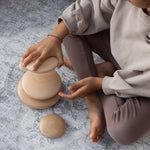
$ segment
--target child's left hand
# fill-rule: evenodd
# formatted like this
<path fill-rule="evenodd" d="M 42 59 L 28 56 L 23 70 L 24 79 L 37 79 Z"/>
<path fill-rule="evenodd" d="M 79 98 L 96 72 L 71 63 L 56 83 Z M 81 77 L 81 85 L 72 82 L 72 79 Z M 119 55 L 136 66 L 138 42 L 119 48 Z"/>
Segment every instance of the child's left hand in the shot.
<path fill-rule="evenodd" d="M 89 77 L 85 78 L 75 83 L 74 83 L 67 88 L 70 90 L 71 94 L 66 94 L 62 92 L 59 92 L 59 94 L 60 96 L 65 98 L 68 99 L 75 99 L 80 97 L 84 97 L 93 92 L 97 90 L 103 89 L 102 88 L 102 82 L 103 78 L 97 77 Z"/>

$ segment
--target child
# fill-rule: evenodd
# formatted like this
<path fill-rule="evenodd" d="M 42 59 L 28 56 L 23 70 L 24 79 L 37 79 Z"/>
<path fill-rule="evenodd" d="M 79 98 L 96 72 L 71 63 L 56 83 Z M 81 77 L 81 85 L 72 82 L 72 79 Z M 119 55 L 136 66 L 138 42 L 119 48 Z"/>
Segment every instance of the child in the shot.
<path fill-rule="evenodd" d="M 58 26 L 52 30 L 50 35 L 35 45 L 29 48 L 27 52 L 23 56 L 22 61 L 25 67 L 31 61 L 36 60 L 33 70 L 35 70 L 49 57 L 54 56 L 58 58 L 59 63 L 57 67 L 59 68 L 64 64 L 69 67 L 74 69 L 77 74 L 80 81 L 69 86 L 68 88 L 72 94 L 59 93 L 60 96 L 70 99 L 74 99 L 80 97 L 85 97 L 88 105 L 89 115 L 91 124 L 90 133 L 90 137 L 93 142 L 97 142 L 102 139 L 102 135 L 105 127 L 105 121 L 110 136 L 118 143 L 125 145 L 133 143 L 147 133 L 150 129 L 150 121 L 149 117 L 150 113 L 150 83 L 150 64 L 149 60 L 150 56 L 150 0 L 81 0 L 76 0 L 73 4 L 68 7 L 58 19 Z M 92 56 L 92 50 L 106 60 L 103 63 L 95 65 Z M 63 59 L 61 47 L 61 42 L 64 37 L 63 43 L 70 59 L 70 60 Z"/>

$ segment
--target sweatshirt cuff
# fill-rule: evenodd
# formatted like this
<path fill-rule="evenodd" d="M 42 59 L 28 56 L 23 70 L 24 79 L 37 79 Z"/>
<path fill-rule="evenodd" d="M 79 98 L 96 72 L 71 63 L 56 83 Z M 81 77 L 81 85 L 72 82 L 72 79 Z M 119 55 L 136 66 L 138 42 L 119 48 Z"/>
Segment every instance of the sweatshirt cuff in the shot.
<path fill-rule="evenodd" d="M 73 20 L 71 16 L 70 18 L 70 16 L 66 14 L 64 18 L 64 15 L 61 16 L 57 18 L 57 22 L 58 24 L 62 21 L 63 21 L 67 28 L 70 34 L 74 32 L 75 30 L 76 32 L 75 28 L 76 30 L 76 23 L 74 19 Z"/>
<path fill-rule="evenodd" d="M 105 95 L 110 95 L 115 93 L 114 90 L 110 89 L 110 86 L 109 88 L 112 78 L 114 77 L 105 76 L 102 81 L 102 89 Z"/>

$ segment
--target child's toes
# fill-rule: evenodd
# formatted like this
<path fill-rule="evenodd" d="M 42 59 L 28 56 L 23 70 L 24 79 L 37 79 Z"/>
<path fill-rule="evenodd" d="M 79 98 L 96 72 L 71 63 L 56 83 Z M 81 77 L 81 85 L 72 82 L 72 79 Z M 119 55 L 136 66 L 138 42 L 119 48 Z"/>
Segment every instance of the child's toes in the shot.
<path fill-rule="evenodd" d="M 97 142 L 102 140 L 102 135 L 98 135 L 97 138 Z"/>
<path fill-rule="evenodd" d="M 90 132 L 90 138 L 92 142 L 97 142 L 97 129 L 96 128 L 92 128 Z"/>
<path fill-rule="evenodd" d="M 100 131 L 98 131 L 100 130 L 96 128 L 92 128 L 90 134 L 90 138 L 92 142 L 97 142 L 102 140 L 102 136 Z"/>

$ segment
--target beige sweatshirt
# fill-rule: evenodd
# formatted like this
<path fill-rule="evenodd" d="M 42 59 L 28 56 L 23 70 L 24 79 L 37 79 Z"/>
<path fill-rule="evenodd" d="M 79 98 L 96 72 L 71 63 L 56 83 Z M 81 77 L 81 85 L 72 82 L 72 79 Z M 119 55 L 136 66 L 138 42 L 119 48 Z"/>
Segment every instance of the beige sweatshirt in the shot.
<path fill-rule="evenodd" d="M 106 29 L 110 28 L 111 47 L 111 51 L 113 56 L 118 63 L 120 65 L 121 69 L 114 72 L 113 77 L 105 76 L 102 83 L 102 90 L 106 95 L 115 94 L 119 97 L 132 97 L 139 96 L 150 97 L 150 41 L 147 36 L 150 32 L 150 17 L 140 8 L 136 7 L 126 0 L 76 0 L 73 4 L 66 8 L 62 14 L 58 19 L 59 23 L 62 19 L 69 30 L 70 34 L 83 35 L 87 35 L 99 32 Z"/>

